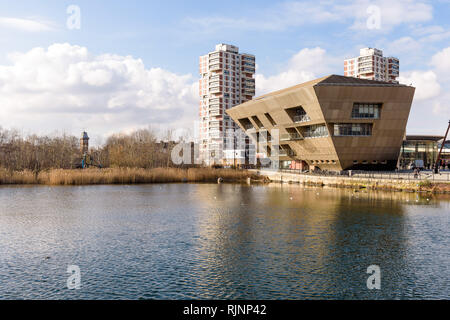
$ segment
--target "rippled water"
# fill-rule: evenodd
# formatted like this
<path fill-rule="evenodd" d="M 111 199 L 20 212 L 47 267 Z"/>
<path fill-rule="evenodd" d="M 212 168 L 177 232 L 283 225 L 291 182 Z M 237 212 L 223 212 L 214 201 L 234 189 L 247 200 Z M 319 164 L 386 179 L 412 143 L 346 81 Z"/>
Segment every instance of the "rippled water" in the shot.
<path fill-rule="evenodd" d="M 224 184 L 172 184 L 166 185 L 55 187 L 0 187 L 0 297 L 4 299 L 275 299 L 373 299 L 450 298 L 450 250 L 449 231 L 450 198 L 429 198 L 403 193 L 354 193 L 350 190 L 310 189 L 292 185 L 251 186 Z M 375 264 L 381 267 L 381 290 L 367 290 L 367 267 Z M 81 290 L 67 290 L 67 265 L 78 265 L 81 270 Z"/>

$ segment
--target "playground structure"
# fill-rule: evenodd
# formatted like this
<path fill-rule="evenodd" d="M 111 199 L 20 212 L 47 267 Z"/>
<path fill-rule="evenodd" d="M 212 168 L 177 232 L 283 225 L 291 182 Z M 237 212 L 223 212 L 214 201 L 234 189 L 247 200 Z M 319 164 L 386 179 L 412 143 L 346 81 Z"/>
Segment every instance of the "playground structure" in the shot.
<path fill-rule="evenodd" d="M 90 154 L 86 153 L 82 155 L 84 156 L 83 157 L 81 163 L 81 169 L 84 169 L 92 167 L 102 168 L 102 165 L 95 160 Z"/>

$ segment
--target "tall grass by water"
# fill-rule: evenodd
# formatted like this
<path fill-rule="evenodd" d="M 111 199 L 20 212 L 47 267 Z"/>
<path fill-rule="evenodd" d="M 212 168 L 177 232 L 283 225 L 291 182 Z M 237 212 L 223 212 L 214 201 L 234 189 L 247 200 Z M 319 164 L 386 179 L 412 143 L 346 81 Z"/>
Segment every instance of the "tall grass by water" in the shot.
<path fill-rule="evenodd" d="M 197 182 L 217 182 L 218 178 L 222 178 L 226 182 L 236 182 L 245 181 L 249 178 L 256 179 L 259 177 L 247 171 L 227 169 L 197 168 L 182 169 L 176 168 L 159 168 L 151 169 L 129 168 L 108 168 L 106 169 L 73 169 L 69 170 L 61 169 L 55 169 L 44 171 L 37 173 L 27 170 L 21 171 L 11 171 L 0 168 L 0 184 L 31 184 L 54 185 L 84 185 L 107 184 L 133 184 L 156 183 Z"/>

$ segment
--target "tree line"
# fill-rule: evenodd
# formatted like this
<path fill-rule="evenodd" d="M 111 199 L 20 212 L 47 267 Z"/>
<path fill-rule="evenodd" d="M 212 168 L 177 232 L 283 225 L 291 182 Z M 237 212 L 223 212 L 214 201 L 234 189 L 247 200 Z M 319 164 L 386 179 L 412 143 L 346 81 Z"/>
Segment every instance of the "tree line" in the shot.
<path fill-rule="evenodd" d="M 30 170 L 37 172 L 50 169 L 71 169 L 80 167 L 82 158 L 79 138 L 71 135 L 64 134 L 57 136 L 22 135 L 19 131 L 0 128 L 0 168 L 17 171 Z M 174 166 L 171 160 L 171 152 L 175 144 L 171 139 L 171 132 L 167 131 L 166 142 L 159 141 L 155 133 L 149 129 L 141 129 L 128 134 L 114 134 L 108 137 L 103 145 L 90 148 L 90 155 L 96 163 L 105 168 L 110 167 L 148 168 L 165 167 L 170 167 Z"/>

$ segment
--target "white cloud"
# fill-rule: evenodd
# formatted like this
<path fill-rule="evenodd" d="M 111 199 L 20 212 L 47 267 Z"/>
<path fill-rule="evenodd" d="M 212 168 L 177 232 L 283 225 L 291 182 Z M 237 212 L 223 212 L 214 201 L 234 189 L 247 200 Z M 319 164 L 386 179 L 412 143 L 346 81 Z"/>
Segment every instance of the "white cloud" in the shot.
<path fill-rule="evenodd" d="M 450 47 L 448 47 L 435 54 L 432 58 L 431 63 L 437 71 L 438 72 L 449 77 L 450 69 Z"/>
<path fill-rule="evenodd" d="M 431 64 L 438 76 L 443 88 L 442 93 L 435 102 L 433 108 L 433 112 L 438 115 L 447 115 L 447 118 L 450 113 L 450 82 L 449 84 L 450 76 L 450 46 L 438 52 L 433 56 L 431 60 Z"/>
<path fill-rule="evenodd" d="M 412 84 L 416 89 L 414 100 L 424 100 L 434 98 L 439 95 L 441 91 L 441 87 L 437 80 L 437 77 L 434 71 L 413 71 L 403 73 L 399 78 L 399 82 L 407 85 Z"/>
<path fill-rule="evenodd" d="M 46 132 L 63 129 L 75 134 L 85 128 L 94 134 L 102 135 L 125 130 L 130 130 L 151 125 L 162 129 L 171 128 L 193 128 L 193 122 L 197 120 L 198 100 L 197 79 L 190 75 L 181 75 L 159 68 L 146 69 L 142 60 L 127 56 L 122 56 L 110 54 L 94 55 L 84 47 L 64 43 L 51 45 L 47 48 L 36 47 L 25 53 L 18 52 L 8 55 L 11 65 L 0 65 L 0 126 L 24 128 L 33 132 Z M 258 94 L 283 88 L 310 80 L 328 71 L 328 63 L 331 58 L 326 56 L 326 51 L 318 47 L 299 50 L 285 65 L 279 74 L 267 77 L 257 73 L 256 80 Z"/>
<path fill-rule="evenodd" d="M 447 101 L 450 101 L 450 87 L 448 74 L 450 71 L 450 48 L 446 48 L 436 53 L 431 59 L 430 65 L 434 68 L 429 70 L 421 71 L 414 71 L 401 74 L 400 82 L 408 84 L 411 83 L 416 87 L 416 92 L 408 125 L 408 132 L 411 134 L 443 134 L 447 126 L 448 116 L 450 113 L 450 106 Z"/>
<path fill-rule="evenodd" d="M 318 77 L 322 76 L 330 70 L 329 64 L 332 59 L 326 55 L 326 51 L 319 47 L 309 49 L 311 48 L 306 48 L 301 50 L 293 56 L 281 71 L 275 75 L 267 77 L 262 74 L 256 74 L 255 78 L 256 83 L 257 95 L 263 94 L 312 80 Z"/>
<path fill-rule="evenodd" d="M 25 128 L 34 132 L 45 132 L 63 129 L 73 132 L 79 132 L 83 127 L 95 133 L 104 134 L 134 128 L 144 127 L 151 124 L 165 128 L 171 127 L 192 126 L 196 116 L 198 101 L 197 81 L 190 74 L 180 75 L 158 68 L 147 69 L 142 61 L 129 56 L 107 55 L 95 55 L 88 53 L 88 48 L 67 44 L 53 44 L 46 49 L 42 48 L 35 48 L 25 53 L 10 54 L 11 65 L 0 65 L 0 126 Z"/>
<path fill-rule="evenodd" d="M 31 32 L 37 32 L 50 31 L 54 29 L 53 24 L 49 22 L 35 19 L 26 19 L 10 17 L 0 17 L 0 26 L 7 28 L 14 29 L 22 31 Z"/>

